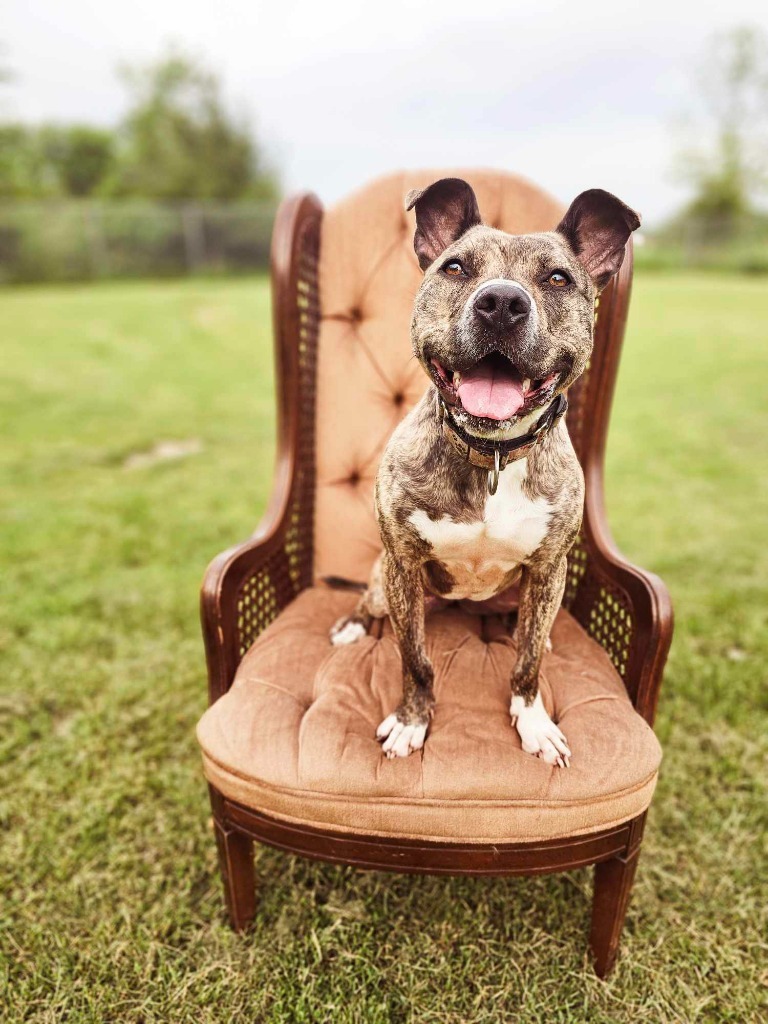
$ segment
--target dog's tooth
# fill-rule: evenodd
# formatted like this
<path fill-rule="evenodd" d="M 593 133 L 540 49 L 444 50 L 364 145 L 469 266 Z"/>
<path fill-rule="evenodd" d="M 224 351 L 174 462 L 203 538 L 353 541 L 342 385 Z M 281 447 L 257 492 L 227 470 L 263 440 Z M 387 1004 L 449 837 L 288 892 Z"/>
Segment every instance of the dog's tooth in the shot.
<path fill-rule="evenodd" d="M 452 382 L 454 387 L 458 388 L 461 383 L 461 372 L 455 371 L 453 375 L 453 380 Z"/>
<path fill-rule="evenodd" d="M 528 392 L 526 391 L 530 390 L 531 384 L 531 380 L 530 378 L 526 378 L 523 382 L 523 392 Z"/>

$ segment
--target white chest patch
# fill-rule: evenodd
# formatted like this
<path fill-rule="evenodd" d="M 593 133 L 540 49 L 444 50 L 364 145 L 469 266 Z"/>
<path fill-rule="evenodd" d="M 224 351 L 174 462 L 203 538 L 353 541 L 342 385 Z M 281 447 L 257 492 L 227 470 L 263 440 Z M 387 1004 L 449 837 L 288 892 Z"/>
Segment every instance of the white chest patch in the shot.
<path fill-rule="evenodd" d="M 551 511 L 550 503 L 544 497 L 528 498 L 521 487 L 527 473 L 527 458 L 509 465 L 501 472 L 496 494 L 487 496 L 481 519 L 470 523 L 460 523 L 447 516 L 432 521 L 424 510 L 414 510 L 409 519 L 421 537 L 431 545 L 433 558 L 444 564 L 454 580 L 454 586 L 450 593 L 443 596 L 455 599 L 485 600 L 499 592 L 510 572 L 519 567 L 540 545 L 547 533 Z"/>

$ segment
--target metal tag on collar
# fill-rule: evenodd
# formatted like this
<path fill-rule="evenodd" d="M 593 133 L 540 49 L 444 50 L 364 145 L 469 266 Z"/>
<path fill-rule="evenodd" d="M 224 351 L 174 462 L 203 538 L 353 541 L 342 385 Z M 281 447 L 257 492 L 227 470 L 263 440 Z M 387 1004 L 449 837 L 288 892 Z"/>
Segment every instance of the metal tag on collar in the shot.
<path fill-rule="evenodd" d="M 497 490 L 500 471 L 500 451 L 497 447 L 494 451 L 494 468 L 488 472 L 487 483 L 488 491 L 491 496 L 495 495 Z"/>

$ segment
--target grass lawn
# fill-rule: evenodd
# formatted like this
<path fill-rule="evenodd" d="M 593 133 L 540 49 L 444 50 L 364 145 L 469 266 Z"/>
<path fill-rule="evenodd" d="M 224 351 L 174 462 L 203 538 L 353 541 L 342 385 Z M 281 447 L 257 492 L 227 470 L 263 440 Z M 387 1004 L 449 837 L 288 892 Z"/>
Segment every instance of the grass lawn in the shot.
<path fill-rule="evenodd" d="M 205 705 L 204 662 L 197 615 L 197 587 L 209 558 L 253 529 L 269 493 L 273 434 L 271 345 L 266 284 L 256 280 L 135 283 L 1 292 L 3 461 L 0 743 L 0 868 L 2 872 L 0 1017 L 5 1021 L 172 1022 L 242 1021 L 435 1022 L 755 1022 L 766 1017 L 766 666 L 768 662 L 765 438 L 768 434 L 768 288 L 763 281 L 709 275 L 641 277 L 637 284 L 609 451 L 608 506 L 616 537 L 632 559 L 664 576 L 676 600 L 677 630 L 657 724 L 665 755 L 617 971 L 606 984 L 593 977 L 586 953 L 591 873 L 508 880 L 437 879 L 366 873 L 304 862 L 262 847 L 257 855 L 263 890 L 259 920 L 250 935 L 237 938 L 226 925 L 193 726 Z M 200 451 L 174 461 L 130 460 L 162 441 L 196 442 Z"/>

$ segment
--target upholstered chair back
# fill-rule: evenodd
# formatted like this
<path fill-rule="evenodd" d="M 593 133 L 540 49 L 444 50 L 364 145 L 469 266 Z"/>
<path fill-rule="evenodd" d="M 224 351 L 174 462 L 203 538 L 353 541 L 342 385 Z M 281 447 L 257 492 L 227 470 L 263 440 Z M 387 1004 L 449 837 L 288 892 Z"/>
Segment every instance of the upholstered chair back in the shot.
<path fill-rule="evenodd" d="M 373 509 L 373 486 L 381 454 L 395 426 L 424 393 L 429 380 L 412 353 L 409 328 L 414 297 L 422 276 L 413 250 L 414 212 L 405 213 L 405 197 L 410 189 L 423 187 L 443 176 L 466 178 L 475 189 L 484 223 L 514 233 L 552 230 L 565 209 L 542 190 L 515 176 L 498 171 L 440 170 L 389 175 L 368 185 L 326 211 L 321 225 L 319 269 L 320 318 L 317 373 L 315 448 L 316 484 L 315 519 L 315 576 L 334 574 L 365 581 L 381 546 Z"/>

